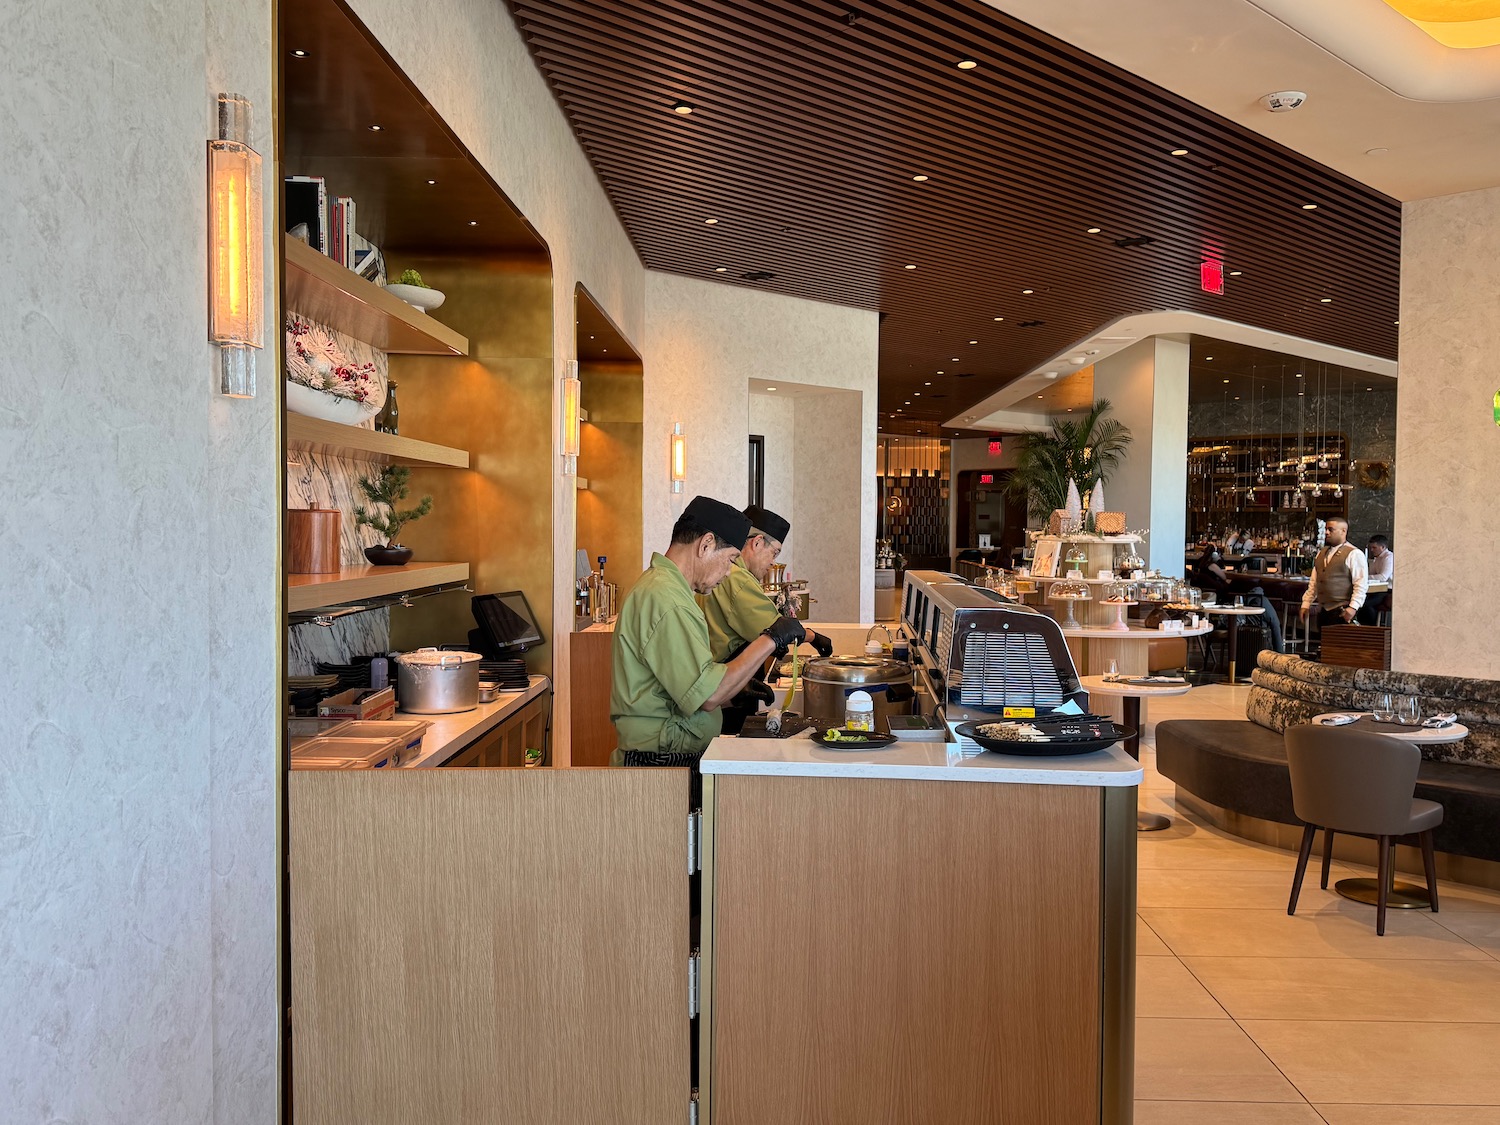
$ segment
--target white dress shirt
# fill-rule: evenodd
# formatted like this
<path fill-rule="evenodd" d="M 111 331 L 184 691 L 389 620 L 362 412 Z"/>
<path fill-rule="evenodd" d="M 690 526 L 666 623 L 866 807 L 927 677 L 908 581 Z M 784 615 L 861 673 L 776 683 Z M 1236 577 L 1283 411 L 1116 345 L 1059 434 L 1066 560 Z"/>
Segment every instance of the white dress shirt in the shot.
<path fill-rule="evenodd" d="M 1363 551 L 1351 545 L 1343 563 L 1349 570 L 1351 581 L 1351 594 L 1348 607 L 1356 611 L 1364 604 L 1370 579 L 1367 559 Z M 1317 560 L 1342 549 L 1342 544 L 1337 547 L 1325 546 L 1318 554 L 1301 604 L 1305 610 L 1319 600 L 1317 588 L 1318 584 Z"/>
<path fill-rule="evenodd" d="M 1368 578 L 1371 583 L 1378 582 L 1393 583 L 1394 554 L 1388 549 L 1383 557 L 1377 558 L 1371 556 L 1368 560 Z"/>

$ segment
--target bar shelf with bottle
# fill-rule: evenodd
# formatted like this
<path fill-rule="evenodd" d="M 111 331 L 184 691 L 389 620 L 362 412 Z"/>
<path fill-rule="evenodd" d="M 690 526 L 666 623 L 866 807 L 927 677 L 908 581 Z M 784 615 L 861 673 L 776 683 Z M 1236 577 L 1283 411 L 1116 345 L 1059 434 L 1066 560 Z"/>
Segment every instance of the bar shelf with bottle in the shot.
<path fill-rule="evenodd" d="M 1336 516 L 1347 518 L 1354 465 L 1349 461 L 1346 435 L 1335 431 L 1299 435 L 1294 433 L 1200 437 L 1190 438 L 1188 457 L 1188 538 L 1197 541 L 1231 527 L 1249 531 L 1261 546 L 1284 545 L 1299 537 L 1309 518 L 1326 519 Z"/>

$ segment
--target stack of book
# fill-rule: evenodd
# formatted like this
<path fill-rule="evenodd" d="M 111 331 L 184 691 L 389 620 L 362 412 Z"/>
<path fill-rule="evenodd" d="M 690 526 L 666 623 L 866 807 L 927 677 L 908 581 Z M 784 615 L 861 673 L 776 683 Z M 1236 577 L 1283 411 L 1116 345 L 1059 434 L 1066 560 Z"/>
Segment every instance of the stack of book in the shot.
<path fill-rule="evenodd" d="M 288 233 L 305 241 L 311 246 L 340 264 L 379 284 L 385 281 L 383 258 L 378 249 L 356 233 L 356 202 L 348 196 L 334 197 L 331 204 L 323 177 L 292 176 L 285 179 L 284 217 Z"/>

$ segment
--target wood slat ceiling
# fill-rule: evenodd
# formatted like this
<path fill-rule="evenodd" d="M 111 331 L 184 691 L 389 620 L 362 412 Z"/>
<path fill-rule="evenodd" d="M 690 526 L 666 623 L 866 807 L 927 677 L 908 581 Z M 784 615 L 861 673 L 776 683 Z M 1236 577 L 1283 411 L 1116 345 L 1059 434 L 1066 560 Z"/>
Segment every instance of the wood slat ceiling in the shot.
<path fill-rule="evenodd" d="M 514 15 L 647 267 L 881 311 L 880 411 L 927 422 L 947 420 L 1114 317 L 1161 309 L 1188 309 L 1386 357 L 1395 356 L 1400 208 L 1396 202 L 974 0 L 935 2 L 787 0 L 509 0 Z M 1198 271 L 1204 257 L 1221 258 L 1230 276 L 1224 296 L 1201 292 Z M 1145 236 L 1149 245 L 1120 247 L 1116 241 Z M 672 111 L 679 99 L 695 108 L 687 117 Z"/>

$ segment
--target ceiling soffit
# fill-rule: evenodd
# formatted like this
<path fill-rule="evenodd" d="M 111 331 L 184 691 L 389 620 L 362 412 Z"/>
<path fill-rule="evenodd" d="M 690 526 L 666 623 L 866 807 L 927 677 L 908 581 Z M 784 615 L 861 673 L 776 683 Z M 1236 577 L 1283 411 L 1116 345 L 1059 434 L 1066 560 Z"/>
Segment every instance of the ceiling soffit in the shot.
<path fill-rule="evenodd" d="M 881 312 L 880 411 L 941 424 L 1106 322 L 1159 309 L 1184 309 L 1389 358 L 1395 353 L 1400 213 L 1396 202 L 975 0 L 861 2 L 857 10 L 820 0 L 510 0 L 514 16 L 647 267 Z M 1234 273 L 1221 296 L 1202 292 L 1197 271 L 1204 258 L 1221 258 Z"/>

